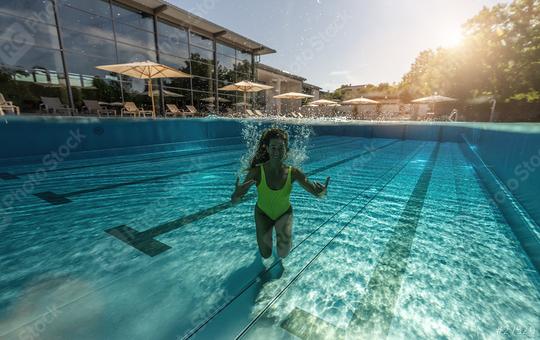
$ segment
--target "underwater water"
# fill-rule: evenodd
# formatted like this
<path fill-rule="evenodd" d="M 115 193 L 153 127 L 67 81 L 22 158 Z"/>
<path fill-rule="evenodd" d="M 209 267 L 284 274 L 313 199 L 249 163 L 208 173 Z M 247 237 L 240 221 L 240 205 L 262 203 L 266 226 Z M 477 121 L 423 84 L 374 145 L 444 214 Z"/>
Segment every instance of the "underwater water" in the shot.
<path fill-rule="evenodd" d="M 322 181 L 328 176 L 332 177 L 327 197 L 319 201 L 294 184 L 291 200 L 294 210 L 293 248 L 289 256 L 281 260 L 276 255 L 264 261 L 258 254 L 253 215 L 254 187 L 244 202 L 233 206 L 229 203 L 236 175 L 241 175 L 255 146 L 261 127 L 246 126 L 242 139 L 234 144 L 190 150 L 180 150 L 67 161 L 50 173 L 0 217 L 11 221 L 0 233 L 2 273 L 0 280 L 0 336 L 13 339 L 27 337 L 93 339 L 270 338 L 274 339 L 349 338 L 506 338 L 510 336 L 537 337 L 540 332 L 540 278 L 457 143 L 353 137 L 316 136 L 306 127 L 291 131 L 291 151 L 287 162 L 302 168 L 312 180 Z M 37 164 L 1 168 L 18 178 L 0 181 L 2 191 L 11 191 L 36 172 Z"/>

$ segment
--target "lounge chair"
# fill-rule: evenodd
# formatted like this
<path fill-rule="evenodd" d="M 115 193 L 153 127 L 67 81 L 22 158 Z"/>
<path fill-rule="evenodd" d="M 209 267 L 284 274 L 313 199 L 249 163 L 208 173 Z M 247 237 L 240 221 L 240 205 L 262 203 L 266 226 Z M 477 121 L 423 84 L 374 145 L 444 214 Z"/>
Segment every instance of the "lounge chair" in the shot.
<path fill-rule="evenodd" d="M 245 112 L 247 113 L 248 117 L 252 117 L 256 118 L 259 116 L 257 115 L 250 109 L 246 109 Z"/>
<path fill-rule="evenodd" d="M 72 112 L 77 113 L 77 109 L 73 109 L 66 105 L 61 103 L 60 99 L 57 97 L 41 97 L 42 104 L 40 104 L 40 109 L 41 111 L 45 111 L 45 113 L 54 113 L 52 114 L 61 113 L 65 113 L 69 114 Z"/>
<path fill-rule="evenodd" d="M 4 111 L 10 111 L 18 115 L 20 115 L 20 108 L 17 106 L 13 105 L 13 102 L 9 101 L 6 101 L 2 93 L 0 93 L 0 109 L 1 115 L 4 115 Z"/>
<path fill-rule="evenodd" d="M 83 100 L 84 104 L 84 107 L 89 114 L 96 114 L 99 116 L 103 115 L 101 114 L 107 114 L 105 115 L 109 116 L 109 114 L 116 115 L 116 111 L 114 110 L 102 108 L 97 100 Z"/>
<path fill-rule="evenodd" d="M 261 117 L 262 117 L 266 116 L 259 110 L 254 110 L 254 113 Z"/>
<path fill-rule="evenodd" d="M 186 105 L 186 107 L 191 114 L 195 117 L 203 117 L 204 115 L 197 110 L 194 106 L 190 105 Z"/>
<path fill-rule="evenodd" d="M 166 116 L 181 117 L 185 117 L 192 116 L 192 113 L 188 111 L 188 112 L 181 111 L 177 106 L 176 104 L 166 104 L 167 109 L 165 113 Z"/>
<path fill-rule="evenodd" d="M 136 106 L 134 102 L 125 102 L 123 107 L 121 110 L 121 116 L 128 115 L 140 117 L 141 115 L 145 116 L 148 115 L 152 116 L 152 111 L 148 110 L 144 110 L 140 109 Z"/>

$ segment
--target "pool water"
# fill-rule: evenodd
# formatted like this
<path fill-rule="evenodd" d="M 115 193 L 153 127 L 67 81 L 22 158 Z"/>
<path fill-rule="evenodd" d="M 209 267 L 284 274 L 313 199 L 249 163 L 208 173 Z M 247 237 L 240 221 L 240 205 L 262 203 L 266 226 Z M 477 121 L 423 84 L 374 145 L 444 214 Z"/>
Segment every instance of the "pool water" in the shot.
<path fill-rule="evenodd" d="M 228 202 L 245 148 L 244 142 L 202 149 L 182 150 L 65 161 L 26 191 L 0 217 L 11 222 L 0 233 L 2 273 L 0 280 L 0 338 L 147 339 L 209 339 L 420 338 L 480 338 L 537 337 L 540 332 L 540 278 L 507 224 L 457 143 L 371 138 L 320 136 L 311 138 L 302 168 L 314 181 L 332 177 L 327 197 L 319 201 L 295 184 L 291 198 L 294 209 L 293 248 L 289 256 L 280 261 L 276 255 L 264 260 L 258 255 L 253 215 L 254 187 L 244 202 L 233 206 Z M 1 168 L 15 178 L 0 180 L 2 192 L 14 191 L 39 169 L 39 164 Z"/>

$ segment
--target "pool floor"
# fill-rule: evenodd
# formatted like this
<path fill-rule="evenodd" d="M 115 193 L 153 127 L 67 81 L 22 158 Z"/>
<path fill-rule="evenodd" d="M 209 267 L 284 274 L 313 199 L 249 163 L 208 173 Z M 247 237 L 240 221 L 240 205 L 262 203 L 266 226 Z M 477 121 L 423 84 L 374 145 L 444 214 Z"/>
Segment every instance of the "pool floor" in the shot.
<path fill-rule="evenodd" d="M 295 184 L 291 200 L 294 209 L 293 250 L 281 261 L 275 256 L 263 260 L 258 254 L 253 216 L 254 188 L 244 202 L 234 206 L 228 203 L 242 155 L 247 151 L 242 143 L 195 150 L 173 151 L 80 160 L 67 160 L 35 182 L 41 164 L 3 168 L 0 187 L 4 193 L 20 191 L 10 208 L 1 212 L 0 240 L 2 271 L 0 282 L 0 338 L 149 339 L 262 339 L 282 339 L 479 338 L 537 337 L 540 332 L 540 279 L 499 210 L 494 206 L 459 144 L 423 141 L 321 136 L 311 139 L 303 169 L 314 180 L 323 181 L 328 176 L 332 177 L 327 198 L 318 201 Z"/>

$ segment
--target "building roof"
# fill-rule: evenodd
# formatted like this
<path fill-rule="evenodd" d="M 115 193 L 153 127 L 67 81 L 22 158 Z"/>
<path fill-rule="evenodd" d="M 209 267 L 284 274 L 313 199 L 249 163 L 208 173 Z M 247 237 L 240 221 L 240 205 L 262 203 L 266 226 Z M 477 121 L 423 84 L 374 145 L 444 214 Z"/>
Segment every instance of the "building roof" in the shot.
<path fill-rule="evenodd" d="M 256 66 L 259 69 L 261 69 L 269 72 L 287 77 L 296 80 L 303 82 L 307 79 L 297 75 L 295 75 L 286 71 L 280 70 L 270 66 L 261 63 L 257 63 Z"/>
<path fill-rule="evenodd" d="M 314 85 L 304 82 L 303 85 L 304 87 L 309 88 L 320 90 L 322 89 L 322 88 L 315 85 Z"/>
<path fill-rule="evenodd" d="M 116 0 L 119 2 L 149 13 L 155 13 L 158 17 L 177 24 L 191 29 L 196 32 L 209 36 L 215 37 L 217 41 L 220 41 L 239 49 L 245 52 L 249 52 L 255 55 L 261 55 L 275 53 L 275 50 L 207 20 L 167 2 L 162 0 Z M 210 10 L 204 7 L 209 6 L 206 1 L 199 2 L 200 11 Z"/>

